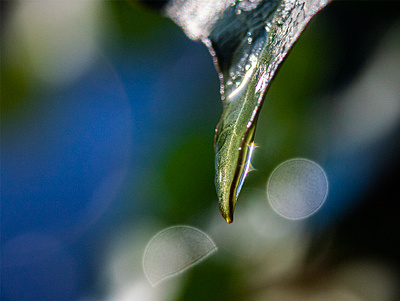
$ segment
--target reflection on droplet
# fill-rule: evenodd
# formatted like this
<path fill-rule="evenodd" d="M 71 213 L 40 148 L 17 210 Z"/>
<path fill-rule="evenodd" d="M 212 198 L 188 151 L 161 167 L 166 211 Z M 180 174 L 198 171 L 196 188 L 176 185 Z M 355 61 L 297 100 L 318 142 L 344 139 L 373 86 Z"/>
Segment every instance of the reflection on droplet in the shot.
<path fill-rule="evenodd" d="M 285 161 L 275 168 L 270 177 L 267 186 L 267 196 L 272 208 L 279 214 L 284 217 L 290 219 L 302 219 L 307 217 L 316 212 L 322 205 L 327 197 L 328 189 L 328 182 L 327 177 L 324 171 L 319 165 L 312 161 L 305 159 L 298 158 Z"/>
<path fill-rule="evenodd" d="M 248 44 L 251 44 L 253 40 L 252 35 L 253 34 L 249 31 L 247 34 L 247 40 Z"/>
<path fill-rule="evenodd" d="M 174 226 L 163 230 L 155 235 L 148 244 L 145 251 L 143 261 L 143 266 L 146 276 L 152 285 L 155 286 L 165 279 L 175 276 L 193 266 L 201 261 L 217 250 L 215 243 L 203 232 L 195 228 L 187 226 Z"/>

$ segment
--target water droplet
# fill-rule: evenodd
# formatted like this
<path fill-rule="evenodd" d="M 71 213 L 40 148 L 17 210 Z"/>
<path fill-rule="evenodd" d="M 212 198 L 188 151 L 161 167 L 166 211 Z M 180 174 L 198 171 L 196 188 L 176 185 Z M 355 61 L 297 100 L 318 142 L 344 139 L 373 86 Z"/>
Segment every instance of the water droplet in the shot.
<path fill-rule="evenodd" d="M 241 9 L 236 9 L 236 14 L 239 15 L 242 13 Z"/>
<path fill-rule="evenodd" d="M 327 196 L 328 190 L 328 182 L 327 177 L 323 169 L 315 162 L 305 159 L 292 159 L 284 162 L 275 168 L 270 177 L 267 186 L 267 195 L 272 208 L 279 214 L 284 217 L 290 219 L 302 219 L 308 217 L 317 211 L 323 204 Z"/>
<path fill-rule="evenodd" d="M 245 70 L 248 71 L 250 69 L 251 65 L 250 64 L 246 64 L 245 66 Z"/>
<path fill-rule="evenodd" d="M 253 40 L 252 35 L 253 34 L 249 31 L 247 34 L 247 40 L 248 44 L 251 44 Z"/>
<path fill-rule="evenodd" d="M 143 265 L 144 271 L 150 283 L 154 286 L 158 285 L 162 281 L 177 275 L 188 269 L 203 260 L 218 249 L 210 237 L 198 229 L 187 226 L 174 226 L 163 230 L 156 234 L 149 242 L 145 250 L 143 261 Z"/>

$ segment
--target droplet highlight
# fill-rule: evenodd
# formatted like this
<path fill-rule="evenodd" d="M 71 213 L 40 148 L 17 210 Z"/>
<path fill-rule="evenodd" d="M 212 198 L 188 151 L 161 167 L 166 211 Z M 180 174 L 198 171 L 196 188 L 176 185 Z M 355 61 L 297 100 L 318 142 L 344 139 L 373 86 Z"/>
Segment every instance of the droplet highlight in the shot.
<path fill-rule="evenodd" d="M 176 276 L 200 262 L 216 251 L 217 247 L 211 238 L 206 234 L 200 230 L 189 226 L 175 226 L 165 229 L 156 234 L 150 241 L 145 249 L 143 261 L 143 268 L 146 276 L 150 283 L 154 286 L 167 279 Z"/>
<path fill-rule="evenodd" d="M 267 184 L 267 196 L 271 206 L 278 214 L 288 219 L 303 219 L 308 217 L 315 213 L 322 206 L 326 199 L 328 192 L 328 180 L 326 174 L 321 166 L 311 160 L 300 158 L 296 158 L 284 162 L 277 166 L 271 174 Z"/>

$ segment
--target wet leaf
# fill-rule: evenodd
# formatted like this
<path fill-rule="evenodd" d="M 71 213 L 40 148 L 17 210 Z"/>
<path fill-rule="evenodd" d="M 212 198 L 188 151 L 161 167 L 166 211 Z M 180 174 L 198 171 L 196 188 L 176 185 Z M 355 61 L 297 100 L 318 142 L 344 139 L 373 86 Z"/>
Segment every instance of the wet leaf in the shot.
<path fill-rule="evenodd" d="M 221 82 L 221 98 L 224 106 L 222 115 L 216 129 L 215 142 L 215 183 L 221 213 L 228 223 L 233 222 L 233 213 L 239 192 L 248 171 L 248 166 L 253 148 L 249 147 L 253 142 L 257 120 L 267 90 L 279 66 L 311 18 L 331 0 L 218 0 L 197 1 L 193 0 L 174 0 L 165 9 L 165 13 L 179 25 L 191 39 L 203 41 L 213 57 Z"/>

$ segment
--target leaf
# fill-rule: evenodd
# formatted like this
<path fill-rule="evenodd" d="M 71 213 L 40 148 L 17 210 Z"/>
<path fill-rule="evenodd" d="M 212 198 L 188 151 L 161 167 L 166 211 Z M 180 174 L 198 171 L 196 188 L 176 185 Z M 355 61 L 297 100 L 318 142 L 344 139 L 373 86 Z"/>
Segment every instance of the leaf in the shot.
<path fill-rule="evenodd" d="M 245 0 L 241 1 L 225 0 L 209 0 L 205 1 L 187 0 L 174 0 L 166 8 L 164 13 L 181 26 L 190 39 L 201 40 L 207 46 L 214 60 L 221 82 L 221 97 L 224 107 L 222 115 L 216 129 L 215 142 L 215 183 L 221 213 L 228 223 L 233 222 L 233 213 L 240 190 L 248 170 L 247 166 L 251 158 L 252 148 L 257 120 L 261 108 L 268 88 L 279 66 L 311 18 L 331 0 Z"/>

